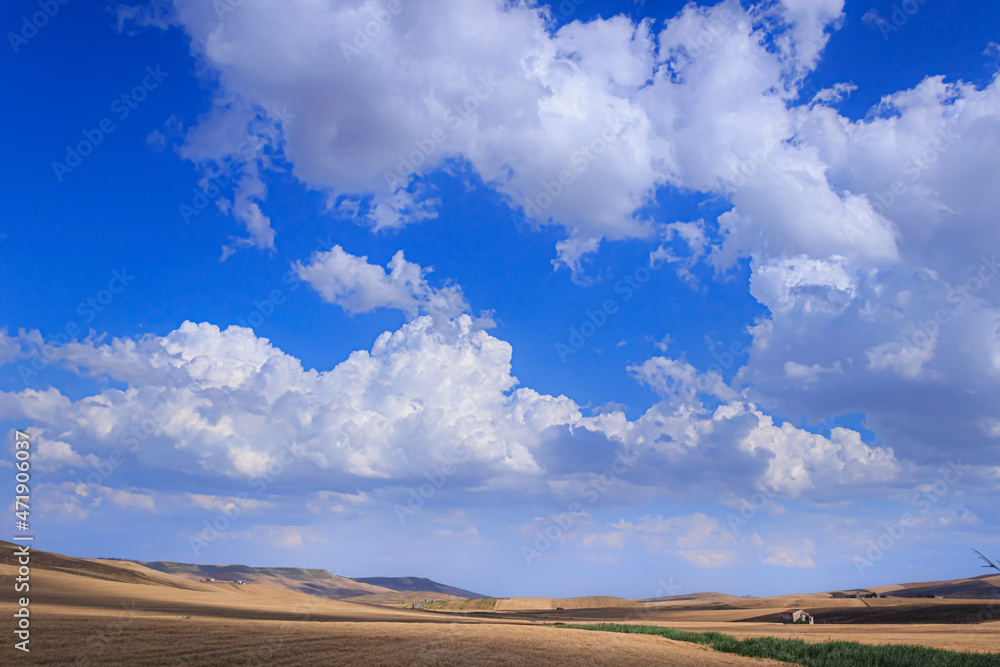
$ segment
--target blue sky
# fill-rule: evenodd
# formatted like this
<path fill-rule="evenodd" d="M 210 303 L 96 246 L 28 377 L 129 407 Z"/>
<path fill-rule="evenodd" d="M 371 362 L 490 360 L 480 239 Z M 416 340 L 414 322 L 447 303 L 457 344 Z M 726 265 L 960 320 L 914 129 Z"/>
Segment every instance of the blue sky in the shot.
<path fill-rule="evenodd" d="M 37 2 L 5 5 L 6 161 L 0 271 L 0 421 L 10 453 L 16 426 L 36 436 L 35 527 L 40 547 L 81 555 L 326 567 L 349 576 L 422 575 L 493 595 L 654 595 L 671 579 L 677 590 L 764 594 L 966 576 L 977 572 L 968 548 L 995 549 L 1000 414 L 994 404 L 1000 370 L 995 258 L 1000 97 L 1000 13 L 987 2 L 897 4 L 882 2 L 579 3 L 575 10 L 490 2 L 398 3 L 364 2 L 203 4 L 178 0 L 137 6 L 53 5 L 44 20 Z"/>

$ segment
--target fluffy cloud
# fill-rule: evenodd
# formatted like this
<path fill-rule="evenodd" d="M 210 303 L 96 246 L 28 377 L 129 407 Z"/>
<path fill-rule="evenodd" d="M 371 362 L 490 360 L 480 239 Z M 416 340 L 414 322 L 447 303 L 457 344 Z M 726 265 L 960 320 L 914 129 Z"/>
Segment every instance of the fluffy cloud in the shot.
<path fill-rule="evenodd" d="M 975 426 L 997 418 L 996 406 L 979 398 L 999 391 L 996 357 L 1000 308 L 996 277 L 1000 267 L 992 251 L 998 242 L 994 211 L 1000 203 L 997 192 L 973 185 L 1000 175 L 993 151 L 1000 122 L 1000 80 L 980 89 L 934 76 L 910 90 L 888 95 L 865 120 L 850 121 L 822 104 L 798 113 L 796 137 L 814 148 L 833 187 L 868 202 L 875 214 L 858 211 L 843 226 L 856 249 L 868 249 L 874 230 L 884 230 L 895 250 L 864 260 L 848 248 L 796 248 L 799 254 L 783 257 L 774 244 L 786 234 L 778 229 L 759 229 L 766 242 L 753 252 L 752 294 L 771 311 L 769 317 L 753 326 L 754 343 L 748 364 L 737 380 L 753 386 L 756 397 L 789 413 L 807 413 L 818 421 L 846 412 L 866 411 L 870 427 L 898 450 L 926 463 L 938 463 L 959 454 L 967 460 L 994 457 L 997 444 Z"/>
<path fill-rule="evenodd" d="M 649 235 L 650 227 L 638 212 L 665 185 L 719 193 L 736 160 L 751 151 L 789 138 L 790 120 L 785 104 L 814 65 L 842 14 L 842 0 L 766 2 L 747 10 L 734 0 L 707 9 L 688 5 L 657 34 L 649 21 L 636 23 L 623 16 L 566 24 L 555 32 L 547 28 L 547 8 L 485 0 L 402 5 L 393 13 L 374 0 L 318 4 L 302 1 L 278 5 L 250 0 L 221 16 L 213 6 L 191 0 L 175 0 L 169 13 L 152 16 L 124 10 L 121 23 L 174 24 L 190 36 L 192 49 L 221 84 L 215 106 L 188 135 L 183 152 L 193 160 L 235 154 L 241 138 L 253 137 L 266 148 L 239 159 L 254 166 L 247 181 L 258 182 L 257 168 L 268 168 L 279 155 L 303 183 L 330 194 L 331 206 L 356 213 L 380 229 L 434 217 L 434 201 L 419 179 L 453 160 L 465 164 L 536 223 L 563 225 L 569 237 L 559 245 L 560 262 L 578 270 L 580 255 L 596 250 L 599 240 Z M 784 146 L 775 162 L 788 166 L 748 187 L 744 217 L 756 215 L 759 204 L 779 204 L 778 190 L 788 198 L 790 184 L 807 186 L 792 199 L 824 199 L 846 219 L 846 204 L 827 185 L 812 152 Z M 251 243 L 266 245 L 251 225 L 264 226 L 248 201 L 264 197 L 258 186 L 249 188 L 235 212 L 251 230 Z M 783 206 L 790 220 L 809 209 L 790 199 Z M 815 226 L 803 219 L 794 228 L 804 231 Z M 279 128 L 274 140 L 260 126 Z M 798 163 L 813 162 L 805 172 Z"/>
<path fill-rule="evenodd" d="M 140 509 L 150 511 L 155 511 L 155 501 L 151 496 L 119 489 L 118 490 L 102 487 L 101 491 L 111 502 L 122 507 L 129 508 Z"/>
<path fill-rule="evenodd" d="M 350 313 L 366 312 L 383 307 L 400 309 L 412 318 L 421 312 L 449 318 L 457 317 L 469 309 L 462 292 L 457 286 L 448 286 L 438 289 L 430 288 L 424 275 L 431 270 L 405 260 L 402 251 L 398 251 L 389 263 L 387 273 L 381 266 L 370 264 L 365 257 L 358 257 L 345 252 L 339 245 L 326 252 L 316 252 L 306 265 L 299 263 L 294 267 L 299 277 L 315 288 L 326 301 L 339 305 Z"/>
<path fill-rule="evenodd" d="M 866 445 L 856 431 L 834 427 L 828 437 L 797 428 L 787 422 L 779 424 L 745 396 L 728 387 L 716 372 L 700 373 L 687 362 L 656 356 L 631 370 L 637 378 L 651 387 L 663 398 L 632 423 L 615 413 L 580 419 L 580 426 L 599 430 L 618 442 L 637 459 L 636 472 L 629 481 L 661 475 L 685 479 L 718 498 L 737 489 L 748 494 L 763 486 L 785 497 L 796 497 L 806 492 L 825 493 L 834 488 L 889 482 L 904 472 L 892 449 Z"/>
<path fill-rule="evenodd" d="M 767 556 L 762 559 L 761 563 L 789 568 L 815 568 L 815 563 L 812 557 L 816 550 L 815 540 L 805 538 L 793 542 L 765 545 Z"/>
<path fill-rule="evenodd" d="M 209 3 L 176 0 L 170 12 L 130 20 L 179 27 L 191 37 L 191 49 L 220 85 L 211 110 L 187 133 L 180 153 L 213 174 L 235 162 L 243 173 L 222 205 L 249 230 L 231 246 L 274 247 L 263 182 L 268 170 L 288 168 L 301 182 L 328 195 L 332 214 L 357 217 L 379 230 L 433 218 L 437 203 L 424 178 L 442 167 L 470 170 L 536 223 L 563 226 L 558 261 L 579 273 L 604 239 L 649 237 L 653 257 L 673 262 L 685 277 L 701 261 L 722 272 L 749 258 L 751 294 L 768 312 L 747 326 L 754 339 L 748 365 L 729 383 L 682 360 L 655 356 L 630 369 L 661 398 L 634 421 L 617 410 L 584 419 L 574 402 L 519 387 L 510 370 L 511 346 L 481 330 L 457 285 L 430 286 L 425 269 L 396 254 L 385 268 L 336 247 L 295 267 L 325 299 L 353 313 L 397 307 L 411 320 L 329 371 L 313 371 L 246 329 L 187 323 L 164 337 L 75 342 L 58 349 L 54 360 L 70 371 L 109 377 L 119 386 L 73 400 L 54 389 L 0 394 L 0 416 L 30 420 L 44 431 L 48 463 L 65 468 L 125 447 L 146 467 L 249 478 L 282 464 L 318 493 L 362 480 L 392 483 L 431 471 L 466 443 L 475 454 L 462 473 L 463 488 L 547 489 L 564 497 L 608 466 L 618 448 L 636 460 L 615 489 L 652 489 L 674 499 L 696 492 L 723 498 L 764 486 L 779 496 L 831 501 L 863 485 L 901 484 L 915 469 L 955 457 L 983 464 L 997 460 L 1000 414 L 993 398 L 1000 389 L 1000 266 L 990 249 L 1000 245 L 1000 191 L 978 185 L 999 178 L 1000 80 L 978 87 L 935 77 L 888 96 L 862 120 L 848 119 L 834 108 L 853 88 L 843 83 L 803 100 L 799 89 L 842 17 L 843 1 L 769 0 L 747 9 L 732 0 L 710 7 L 687 6 L 660 29 L 619 16 L 548 29 L 544 9 L 487 0 L 404 3 L 400 13 L 381 16 L 375 1 L 269 3 L 247 0 L 220 17 Z M 659 224 L 640 213 L 663 187 L 727 200 L 732 206 L 715 219 Z M 863 411 L 877 444 L 844 427 L 819 436 L 784 420 L 820 420 Z M 14 363 L 41 340 L 37 332 L 11 336 L 0 335 L 0 361 Z M 774 564 L 810 562 L 808 544 L 793 544 L 767 553 Z M 718 562 L 726 546 L 676 547 L 700 565 Z M 606 462 L 581 461 L 581 441 L 608 455 Z M 349 499 L 317 497 L 317 506 L 350 507 Z M 358 38 L 374 19 L 374 37 Z"/>
<path fill-rule="evenodd" d="M 517 380 L 510 375 L 510 346 L 475 329 L 468 315 L 451 321 L 443 331 L 424 315 L 396 332 L 381 335 L 370 352 L 359 351 L 328 372 L 304 371 L 299 363 L 247 329 L 231 327 L 223 332 L 211 325 L 186 323 L 165 338 L 115 339 L 106 344 L 74 343 L 59 349 L 59 363 L 82 372 L 106 375 L 130 384 L 126 390 L 109 389 L 73 403 L 54 390 L 42 393 L 29 390 L 0 397 L 0 412 L 51 424 L 60 437 L 106 452 L 110 447 L 142 443 L 138 457 L 168 468 L 191 466 L 223 475 L 259 476 L 288 453 L 302 468 L 308 465 L 364 477 L 389 478 L 432 468 L 461 446 L 470 447 L 478 464 L 530 475 L 540 471 L 532 452 L 540 439 L 525 423 L 532 419 L 539 431 L 548 426 L 543 414 L 559 415 L 547 408 L 533 410 L 538 394 L 512 390 Z M 53 414 L 58 405 L 63 417 Z"/>
<path fill-rule="evenodd" d="M 181 154 L 201 164 L 216 164 L 229 157 L 249 167 L 234 191 L 232 210 L 252 231 L 245 245 L 271 246 L 262 215 L 264 172 L 286 164 L 304 184 L 329 194 L 331 211 L 367 220 L 378 229 L 433 217 L 436 203 L 423 178 L 444 166 L 468 168 L 536 223 L 562 225 L 567 236 L 556 246 L 560 262 L 578 274 L 603 240 L 646 236 L 675 244 L 651 250 L 655 256 L 673 260 L 687 278 L 694 261 L 705 261 L 723 273 L 743 257 L 751 260 L 750 292 L 770 313 L 750 324 L 754 340 L 749 363 L 736 379 L 769 411 L 821 421 L 842 413 L 867 411 L 869 427 L 898 451 L 932 464 L 942 456 L 935 442 L 958 441 L 968 457 L 995 458 L 998 445 L 975 425 L 1000 417 L 988 398 L 1000 388 L 1000 293 L 995 289 L 996 259 L 971 247 L 997 248 L 1000 191 L 976 185 L 1000 177 L 995 145 L 1000 134 L 1000 80 L 983 87 L 931 77 L 910 89 L 888 94 L 863 120 L 844 117 L 835 107 L 854 87 L 844 82 L 800 100 L 801 84 L 844 17 L 842 0 L 767 0 L 747 8 L 731 0 L 707 8 L 689 4 L 661 27 L 620 16 L 548 28 L 545 8 L 483 0 L 403 5 L 397 14 L 372 1 L 270 3 L 248 0 L 220 16 L 212 4 L 175 0 L 169 12 L 122 12 L 123 24 L 174 25 L 190 35 L 192 49 L 219 83 L 215 105 L 188 134 Z M 360 310 L 378 303 L 420 311 L 423 291 L 367 268 L 345 254 L 310 265 L 330 299 Z M 733 206 L 714 220 L 664 224 L 647 221 L 640 211 L 666 187 L 724 199 Z M 457 313 L 461 298 L 443 288 L 444 309 Z"/>
<path fill-rule="evenodd" d="M 672 517 L 666 520 L 662 515 L 642 517 L 634 523 L 623 520 L 611 525 L 618 532 L 602 535 L 604 543 L 616 542 L 623 543 L 627 537 L 634 536 L 656 550 L 675 551 L 678 555 L 700 567 L 713 567 L 725 565 L 735 561 L 737 554 L 732 548 L 735 544 L 735 537 L 721 526 L 718 519 L 699 512 L 691 515 Z M 595 542 L 599 541 L 595 535 Z"/>
<path fill-rule="evenodd" d="M 618 485 L 611 497 L 638 503 L 654 490 L 678 495 L 700 486 L 703 493 L 767 485 L 792 498 L 820 487 L 832 495 L 839 486 L 894 479 L 900 468 L 891 451 L 865 445 L 857 432 L 836 428 L 829 438 L 779 424 L 714 377 L 698 374 L 688 363 L 657 357 L 634 370 L 639 378 L 657 388 L 664 398 L 633 422 L 618 410 L 584 418 L 574 401 L 521 387 L 510 373 L 511 346 L 477 327 L 467 314 L 447 320 L 424 315 L 378 337 L 370 351 L 359 350 L 329 371 L 304 370 L 300 362 L 242 327 L 220 328 L 187 322 L 166 336 L 74 342 L 49 351 L 53 362 L 84 376 L 107 377 L 122 385 L 73 400 L 54 389 L 0 393 L 0 418 L 29 419 L 39 431 L 39 463 L 49 467 L 103 467 L 106 460 L 153 469 L 257 481 L 279 476 L 278 483 L 319 492 L 312 511 L 339 511 L 372 499 L 368 492 L 348 484 L 399 484 L 459 459 L 458 484 L 470 489 L 515 488 L 562 497 L 603 495 L 608 474 Z M 225 503 L 218 495 L 200 494 L 187 499 L 198 505 Z M 28 348 L 36 337 L 25 333 L 20 343 Z"/>

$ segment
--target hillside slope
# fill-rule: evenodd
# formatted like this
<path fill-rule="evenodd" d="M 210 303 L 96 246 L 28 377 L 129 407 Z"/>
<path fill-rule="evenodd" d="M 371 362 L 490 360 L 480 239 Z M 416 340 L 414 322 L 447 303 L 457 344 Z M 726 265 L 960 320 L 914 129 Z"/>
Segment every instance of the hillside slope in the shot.
<path fill-rule="evenodd" d="M 994 599 L 1000 596 L 1000 575 L 984 575 L 976 577 L 943 581 L 907 583 L 893 586 L 873 587 L 869 589 L 875 592 L 883 593 L 891 597 L 904 597 L 908 598 L 923 597 L 936 597 L 960 599 Z"/>
<path fill-rule="evenodd" d="M 40 569 L 76 575 L 105 581 L 134 584 L 142 584 L 173 587 L 188 590 L 206 590 L 205 586 L 193 581 L 164 574 L 127 561 L 79 558 L 30 548 L 30 565 L 32 569 Z M 11 553 L 20 546 L 0 539 L 0 547 L 5 553 Z"/>
<path fill-rule="evenodd" d="M 414 577 L 366 577 L 353 579 L 354 581 L 386 588 L 394 591 L 413 592 L 419 591 L 440 593 L 468 599 L 490 597 L 463 589 L 439 583 L 426 578 Z"/>
<path fill-rule="evenodd" d="M 137 562 L 147 568 L 184 577 L 194 581 L 202 581 L 212 578 L 222 581 L 234 581 L 241 580 L 249 583 L 274 586 L 297 592 L 334 599 L 340 599 L 373 594 L 390 593 L 396 590 L 336 575 L 324 569 L 314 569 L 287 567 L 254 567 L 242 565 L 203 565 L 163 561 Z"/>

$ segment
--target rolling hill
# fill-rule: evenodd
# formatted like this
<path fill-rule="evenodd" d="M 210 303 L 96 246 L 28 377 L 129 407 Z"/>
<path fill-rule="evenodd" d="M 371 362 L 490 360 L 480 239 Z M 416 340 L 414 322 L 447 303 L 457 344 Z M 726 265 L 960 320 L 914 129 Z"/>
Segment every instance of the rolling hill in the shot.
<path fill-rule="evenodd" d="M 943 581 L 910 583 L 890 586 L 871 587 L 870 590 L 893 597 L 915 598 L 920 597 L 938 597 L 950 599 L 995 599 L 1000 597 L 1000 575 L 984 575 L 976 577 Z"/>
<path fill-rule="evenodd" d="M 269 585 L 301 593 L 334 599 L 341 599 L 373 594 L 390 593 L 395 590 L 336 575 L 324 569 L 314 569 L 287 567 L 253 567 L 242 565 L 204 565 L 162 561 L 146 562 L 130 561 L 151 569 L 197 581 L 204 581 L 210 577 L 220 581 L 234 581 L 241 580 L 249 583 Z"/>
<path fill-rule="evenodd" d="M 430 592 L 444 594 L 469 599 L 490 597 L 463 589 L 442 584 L 426 578 L 414 577 L 367 577 L 354 579 L 354 581 L 386 588 L 393 591 L 406 592 Z"/>
<path fill-rule="evenodd" d="M 723 632 L 739 638 L 777 636 L 820 642 L 830 638 L 874 644 L 914 644 L 962 651 L 995 651 L 997 620 L 995 590 L 984 599 L 836 598 L 830 592 L 745 599 L 709 592 L 641 602 L 617 597 L 460 599 L 431 591 L 398 591 L 337 576 L 318 569 L 191 565 L 158 561 L 156 570 L 134 561 L 80 558 L 31 549 L 31 622 L 41 619 L 45 640 L 37 646 L 39 664 L 68 664 L 83 657 L 91 664 L 290 664 L 326 665 L 335 654 L 342 664 L 412 664 L 414 654 L 450 659 L 435 664 L 493 664 L 500 649 L 519 656 L 512 664 L 536 664 L 543 653 L 547 664 L 672 664 L 702 667 L 718 664 L 764 664 L 756 661 L 712 662 L 718 656 L 684 645 L 689 654 L 677 654 L 662 638 L 616 637 L 621 644 L 603 663 L 593 660 L 595 650 L 611 650 L 610 637 L 595 632 L 584 636 L 595 642 L 563 663 L 549 661 L 550 653 L 579 645 L 571 630 L 549 627 L 554 623 L 618 622 L 668 625 L 682 630 Z M 944 591 L 981 584 L 1000 585 L 1000 576 L 872 587 L 881 591 Z M 815 626 L 786 626 L 777 621 L 788 608 L 805 608 L 818 620 Z M 335 600 L 313 590 L 352 586 L 384 591 Z M 0 588 L 0 613 L 14 613 L 16 594 L 11 586 Z M 0 560 L 0 579 L 10 580 L 18 571 L 13 559 Z M 408 608 L 427 597 L 436 598 L 421 610 Z M 16 545 L 0 541 L 0 548 L 11 554 Z M 650 646 L 647 653 L 635 654 L 644 640 Z M 207 574 L 217 581 L 198 580 Z M 310 595 L 295 589 L 304 585 Z M 377 651 L 378 662 L 368 660 Z"/>

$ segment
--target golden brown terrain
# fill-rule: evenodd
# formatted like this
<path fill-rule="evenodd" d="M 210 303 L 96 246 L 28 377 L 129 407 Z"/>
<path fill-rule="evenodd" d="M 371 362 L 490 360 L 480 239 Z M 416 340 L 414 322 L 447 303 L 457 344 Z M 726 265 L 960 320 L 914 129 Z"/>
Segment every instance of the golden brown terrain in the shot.
<path fill-rule="evenodd" d="M 436 602 L 459 601 L 464 599 L 454 595 L 430 591 L 394 591 L 385 593 L 378 593 L 348 598 L 350 602 L 386 606 L 410 606 L 417 603 L 423 604 L 429 600 Z"/>
<path fill-rule="evenodd" d="M 153 570 L 203 583 L 209 577 L 222 581 L 233 581 L 241 580 L 248 584 L 261 584 L 329 598 L 343 598 L 372 594 L 393 593 L 392 589 L 343 577 L 322 569 L 287 567 L 254 568 L 241 565 L 201 565 L 163 561 L 140 563 L 128 561 L 94 559 L 95 562 L 101 562 L 111 565 L 131 565 L 144 571 Z"/>
<path fill-rule="evenodd" d="M 405 610 L 341 600 L 321 598 L 270 585 L 200 582 L 126 562 L 80 559 L 33 551 L 31 578 L 31 651 L 22 662 L 33 665 L 363 665 L 406 665 L 418 663 L 441 665 L 607 665 L 638 664 L 710 667 L 782 664 L 718 653 L 697 645 L 650 636 L 603 633 L 547 627 L 530 621 Z M 13 587 L 5 584 L 0 591 L 0 614 L 12 614 L 15 608 Z M 0 573 L 9 585 L 15 569 L 10 560 L 11 546 L 6 544 Z"/>
<path fill-rule="evenodd" d="M 535 626 L 492 623 L 429 623 L 278 621 L 240 620 L 219 617 L 191 618 L 139 615 L 132 617 L 42 615 L 36 627 L 30 664 L 37 665 L 183 665 L 204 666 L 247 665 L 405 665 L 420 664 L 457 666 L 494 665 L 675 665 L 681 667 L 741 667 L 785 664 L 717 653 L 693 644 L 649 636 L 606 633 Z"/>
<path fill-rule="evenodd" d="M 551 627 L 552 623 L 614 622 L 659 625 L 697 632 L 714 631 L 739 637 L 772 636 L 819 642 L 831 639 L 878 644 L 914 644 L 961 651 L 996 651 L 1000 645 L 1000 599 L 849 598 L 827 593 L 748 599 L 711 592 L 643 601 L 611 597 L 463 599 L 434 592 L 381 592 L 348 599 L 333 599 L 303 594 L 279 581 L 279 585 L 199 581 L 125 561 L 74 558 L 34 550 L 31 563 L 31 652 L 24 664 L 51 665 L 399 665 L 419 663 L 447 665 L 622 664 L 732 666 L 778 664 L 715 652 L 702 646 L 653 636 L 593 632 Z M 1000 576 L 882 587 L 878 591 L 986 590 L 982 586 L 1000 584 Z M 13 613 L 11 545 L 5 543 L 0 575 L 0 615 Z M 766 620 L 795 607 L 847 622 L 784 625 Z M 402 608 L 426 598 L 436 599 L 423 611 Z M 932 618 L 931 622 L 882 622 L 900 615 L 913 619 Z"/>
<path fill-rule="evenodd" d="M 603 609 L 635 607 L 638 603 L 634 601 L 610 596 L 585 596 L 570 598 L 526 597 L 465 599 L 455 598 L 449 601 L 437 602 L 427 607 L 436 611 L 535 611 L 563 609 L 571 610 L 599 608 Z"/>
<path fill-rule="evenodd" d="M 981 598 L 859 598 L 835 597 L 831 592 L 758 598 L 745 598 L 715 593 L 704 593 L 610 604 L 572 605 L 567 601 L 542 598 L 501 608 L 502 599 L 486 607 L 498 619 L 528 621 L 539 623 L 595 623 L 606 622 L 657 625 L 695 632 L 720 632 L 739 638 L 770 636 L 816 642 L 832 640 L 861 642 L 871 644 L 907 644 L 959 651 L 996 652 L 1000 647 L 1000 591 L 999 587 L 993 596 Z M 972 579 L 887 586 L 866 589 L 877 593 L 917 588 L 922 591 L 951 590 L 970 584 L 1000 586 L 1000 576 L 987 576 Z M 778 622 L 781 612 L 804 608 L 817 616 L 817 625 L 785 625 Z M 492 601 L 465 600 L 448 603 L 444 607 L 454 609 Z M 604 598 L 576 598 L 595 602 Z M 831 616 L 838 622 L 822 622 Z M 772 616 L 771 623 L 759 621 Z M 899 618 L 910 619 L 905 622 L 894 622 Z"/>

